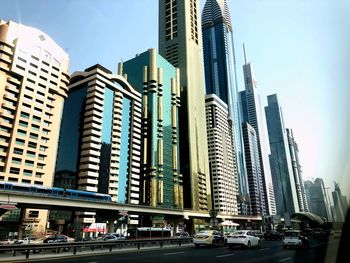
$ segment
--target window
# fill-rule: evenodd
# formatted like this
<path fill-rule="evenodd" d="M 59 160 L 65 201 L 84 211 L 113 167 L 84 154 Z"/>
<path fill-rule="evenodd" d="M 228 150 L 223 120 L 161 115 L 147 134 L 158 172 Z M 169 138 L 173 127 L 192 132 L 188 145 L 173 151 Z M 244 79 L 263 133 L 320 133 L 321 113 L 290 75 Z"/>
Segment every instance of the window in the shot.
<path fill-rule="evenodd" d="M 32 142 L 29 142 L 28 145 L 29 148 L 36 148 L 37 146 L 37 144 Z"/>
<path fill-rule="evenodd" d="M 21 159 L 19 158 L 12 158 L 12 162 L 11 163 L 20 165 L 21 163 Z"/>
<path fill-rule="evenodd" d="M 24 145 L 25 143 L 25 141 L 21 139 L 19 139 L 17 138 L 15 142 L 17 145 Z"/>
<path fill-rule="evenodd" d="M 20 170 L 19 168 L 11 167 L 10 168 L 10 173 L 13 174 L 19 174 Z M 10 178 L 7 180 L 11 181 L 11 178 Z M 15 181 L 19 181 L 16 179 L 15 177 Z"/>
<path fill-rule="evenodd" d="M 25 166 L 33 167 L 34 165 L 34 161 L 32 161 L 26 160 L 25 162 Z"/>
<path fill-rule="evenodd" d="M 27 151 L 26 156 L 28 157 L 35 158 L 36 154 L 35 156 L 35 152 L 31 151 Z"/>
<path fill-rule="evenodd" d="M 30 210 L 29 212 L 29 216 L 27 217 L 32 218 L 38 218 L 39 216 L 39 211 L 35 210 Z"/>
<path fill-rule="evenodd" d="M 22 155 L 23 153 L 23 149 L 15 148 L 14 149 L 13 153 L 16 154 Z"/>
<path fill-rule="evenodd" d="M 23 172 L 23 175 L 26 176 L 32 176 L 32 171 L 30 170 L 26 170 L 26 168 Z M 22 182 L 23 182 L 23 181 L 22 180 Z"/>
<path fill-rule="evenodd" d="M 29 119 L 29 115 L 30 116 L 28 113 L 22 112 L 21 111 L 20 116 L 24 118 Z"/>

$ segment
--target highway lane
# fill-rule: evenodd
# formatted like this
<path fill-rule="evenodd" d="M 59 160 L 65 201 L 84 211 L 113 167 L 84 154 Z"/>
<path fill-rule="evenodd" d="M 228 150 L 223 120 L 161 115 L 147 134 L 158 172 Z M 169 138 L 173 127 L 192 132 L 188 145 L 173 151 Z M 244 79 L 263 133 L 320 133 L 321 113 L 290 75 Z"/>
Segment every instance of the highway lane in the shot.
<path fill-rule="evenodd" d="M 320 246 L 312 248 L 308 250 L 292 249 L 283 249 L 281 241 L 262 241 L 262 247 L 259 249 L 255 248 L 251 249 L 237 248 L 230 249 L 226 247 L 205 247 L 195 248 L 193 245 L 181 247 L 149 249 L 150 250 L 137 250 L 125 252 L 121 251 L 116 253 L 104 253 L 99 255 L 83 256 L 48 260 L 43 258 L 39 260 L 38 258 L 31 262 L 76 263 L 76 262 L 91 263 L 110 263 L 120 262 L 141 263 L 139 262 L 152 263 L 154 262 L 159 263 L 163 262 L 170 263 L 194 263 L 198 262 L 202 263 L 217 262 L 223 263 L 228 262 L 242 262 L 246 263 L 263 262 L 271 263 L 274 262 L 298 262 L 296 263 L 324 262 L 326 250 L 326 246 Z"/>

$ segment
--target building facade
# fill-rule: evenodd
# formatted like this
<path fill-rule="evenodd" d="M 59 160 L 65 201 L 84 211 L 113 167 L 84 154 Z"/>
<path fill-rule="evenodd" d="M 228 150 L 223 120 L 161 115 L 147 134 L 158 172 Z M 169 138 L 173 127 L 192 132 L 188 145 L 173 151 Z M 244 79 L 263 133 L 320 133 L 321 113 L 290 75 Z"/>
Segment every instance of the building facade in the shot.
<path fill-rule="evenodd" d="M 211 195 L 206 127 L 205 104 L 205 93 L 204 72 L 200 10 L 199 0 L 159 0 L 159 53 L 175 67 L 179 68 L 180 72 L 180 88 L 181 106 L 179 110 L 179 126 L 180 158 L 181 168 L 180 172 L 183 176 L 184 208 L 196 211 L 201 211 L 206 212 L 211 209 Z"/>
<path fill-rule="evenodd" d="M 69 95 L 64 107 L 57 160 L 56 173 L 74 173 L 77 178 L 77 189 L 79 190 L 109 194 L 114 202 L 134 204 L 139 204 L 140 194 L 141 154 L 141 94 L 134 89 L 122 76 L 112 74 L 109 70 L 99 65 L 95 65 L 82 72 L 75 72 L 71 77 L 69 88 Z M 81 223 L 95 223 L 94 213 L 78 214 L 77 221 Z"/>
<path fill-rule="evenodd" d="M 323 180 L 321 178 L 317 178 L 313 181 L 309 180 L 304 183 L 306 195 L 308 200 L 309 206 L 309 212 L 313 213 L 325 218 L 329 221 L 333 221 L 332 216 L 331 210 L 330 201 L 327 195 Z"/>
<path fill-rule="evenodd" d="M 300 211 L 303 211 L 303 203 L 299 203 L 300 200 L 297 194 L 297 189 L 300 189 L 300 184 L 297 184 L 293 173 L 287 134 L 284 124 L 282 110 L 276 94 L 267 96 L 268 106 L 265 107 L 265 112 L 267 125 L 270 148 L 271 153 L 269 157 L 274 190 L 276 207 L 276 213 L 282 216 L 286 213 L 293 214 Z"/>
<path fill-rule="evenodd" d="M 343 195 L 342 195 L 340 187 L 338 183 L 334 182 L 334 190 L 332 193 L 333 200 L 335 213 L 335 221 L 340 222 L 344 222 L 346 217 L 346 212 L 347 214 L 349 203 L 348 205 L 347 197 Z"/>
<path fill-rule="evenodd" d="M 233 30 L 228 5 L 226 0 L 207 0 L 204 7 L 202 14 L 203 48 L 204 56 L 205 74 L 206 94 L 216 94 L 228 107 L 229 117 L 234 145 L 235 165 L 237 165 L 239 188 L 240 197 L 249 196 L 249 191 L 244 157 L 242 132 L 241 123 L 241 106 L 240 108 L 236 71 L 236 65 L 233 36 Z M 239 208 L 241 214 L 247 214 L 247 208 L 245 204 L 241 202 Z"/>
<path fill-rule="evenodd" d="M 137 91 L 143 94 L 142 101 L 142 126 L 143 142 L 142 147 L 144 151 L 142 158 L 142 203 L 150 206 L 157 207 L 180 209 L 183 208 L 183 195 L 182 178 L 179 172 L 180 171 L 178 133 L 178 110 L 180 106 L 179 71 L 161 56 L 157 54 L 155 49 L 151 49 L 119 65 L 122 73 L 127 75 L 128 81 Z"/>
<path fill-rule="evenodd" d="M 286 129 L 287 131 L 288 142 L 289 146 L 290 156 L 292 165 L 292 169 L 294 177 L 297 194 L 299 209 L 302 212 L 308 212 L 309 208 L 307 207 L 309 207 L 306 196 L 302 174 L 302 171 L 301 166 L 299 160 L 299 150 L 298 145 L 295 140 L 291 129 Z"/>
<path fill-rule="evenodd" d="M 268 141 L 266 128 L 266 124 L 261 107 L 260 97 L 259 96 L 258 89 L 253 70 L 251 62 L 248 63 L 245 56 L 245 63 L 243 66 L 244 77 L 245 87 L 245 91 L 240 93 L 242 102 L 242 108 L 245 107 L 243 110 L 243 121 L 248 122 L 255 130 L 257 138 L 261 173 L 263 180 L 263 191 L 265 203 L 265 209 L 264 214 L 276 214 L 275 200 L 268 154 L 269 155 L 270 152 Z"/>
<path fill-rule="evenodd" d="M 242 127 L 243 131 L 244 146 L 245 158 L 247 168 L 248 182 L 250 195 L 249 199 L 244 201 L 249 202 L 249 210 L 251 214 L 256 215 L 262 215 L 266 214 L 265 201 L 265 196 L 263 192 L 263 180 L 261 172 L 260 161 L 259 157 L 257 136 L 255 130 L 249 123 L 245 122 Z"/>
<path fill-rule="evenodd" d="M 235 166 L 233 157 L 232 132 L 228 119 L 228 107 L 220 98 L 213 94 L 211 94 L 206 96 L 206 105 L 207 127 L 208 140 L 209 160 L 209 165 L 212 187 L 212 199 L 213 207 L 218 213 L 218 215 L 238 215 L 237 199 L 236 197 L 238 192 L 237 171 Z"/>
<path fill-rule="evenodd" d="M 61 117 L 64 102 L 67 97 L 69 77 L 68 72 L 69 57 L 66 52 L 53 41 L 48 35 L 37 29 L 13 22 L 7 22 L 0 20 L 0 152 L 0 180 L 10 182 L 52 187 L 53 184 Z M 22 209 L 21 226 L 30 224 L 35 234 L 40 235 L 45 235 L 48 210 Z M 18 232 L 23 235 L 24 227 Z"/>

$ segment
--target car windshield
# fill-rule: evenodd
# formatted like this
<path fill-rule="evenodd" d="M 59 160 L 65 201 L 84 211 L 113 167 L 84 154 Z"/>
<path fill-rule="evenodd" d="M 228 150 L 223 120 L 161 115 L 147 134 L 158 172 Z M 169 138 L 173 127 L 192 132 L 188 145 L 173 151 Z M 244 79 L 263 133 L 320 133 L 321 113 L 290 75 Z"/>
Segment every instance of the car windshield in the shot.
<path fill-rule="evenodd" d="M 298 237 L 299 236 L 299 232 L 285 232 L 285 236 L 290 237 Z"/>

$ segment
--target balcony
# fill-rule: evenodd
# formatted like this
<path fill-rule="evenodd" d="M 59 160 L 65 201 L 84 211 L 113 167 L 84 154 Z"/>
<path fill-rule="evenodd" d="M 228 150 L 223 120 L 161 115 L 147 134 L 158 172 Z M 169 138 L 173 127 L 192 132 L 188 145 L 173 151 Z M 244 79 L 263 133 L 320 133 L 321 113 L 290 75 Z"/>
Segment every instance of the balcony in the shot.
<path fill-rule="evenodd" d="M 99 171 L 99 167 L 98 165 L 88 164 L 83 164 L 79 166 L 79 170 L 86 170 L 95 171 Z"/>

